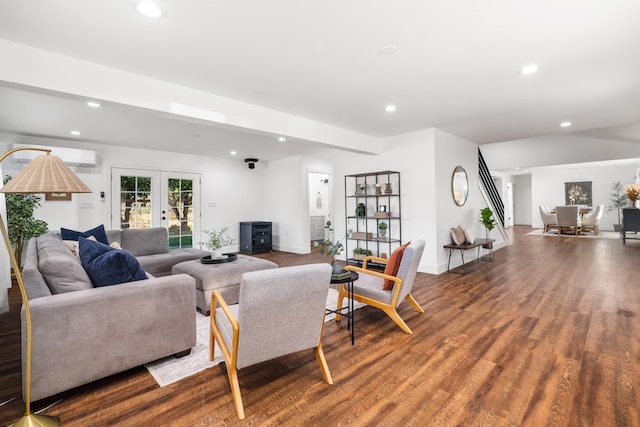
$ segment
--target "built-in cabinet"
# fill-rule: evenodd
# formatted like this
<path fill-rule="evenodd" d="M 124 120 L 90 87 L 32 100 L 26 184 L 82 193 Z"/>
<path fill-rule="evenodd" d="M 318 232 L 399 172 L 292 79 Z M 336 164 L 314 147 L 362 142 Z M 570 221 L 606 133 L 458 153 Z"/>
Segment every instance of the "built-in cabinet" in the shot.
<path fill-rule="evenodd" d="M 321 215 L 315 216 L 310 216 L 310 241 L 323 241 L 325 238 L 325 228 L 324 219 L 325 217 Z"/>
<path fill-rule="evenodd" d="M 345 176 L 345 205 L 346 229 L 345 250 L 348 264 L 361 264 L 361 260 L 354 258 L 353 249 L 358 248 L 371 251 L 372 255 L 380 257 L 388 257 L 402 242 L 401 218 L 400 173 L 393 171 L 382 171 L 377 172 L 349 175 Z M 382 223 L 386 224 L 386 229 L 380 229 Z"/>

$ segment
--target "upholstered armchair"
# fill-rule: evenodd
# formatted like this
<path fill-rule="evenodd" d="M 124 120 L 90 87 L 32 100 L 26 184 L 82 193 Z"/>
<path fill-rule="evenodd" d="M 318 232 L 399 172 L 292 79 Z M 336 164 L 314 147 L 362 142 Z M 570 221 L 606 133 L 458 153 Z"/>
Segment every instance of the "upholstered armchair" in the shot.
<path fill-rule="evenodd" d="M 581 221 L 579 218 L 579 213 L 578 206 L 556 206 L 556 212 L 558 231 L 559 236 L 563 231 L 567 233 L 572 233 L 577 236 L 581 230 Z"/>
<path fill-rule="evenodd" d="M 547 206 L 543 205 L 539 205 L 539 210 L 541 218 L 543 222 L 544 229 L 543 232 L 548 232 L 552 228 L 557 228 L 557 218 L 555 214 L 551 213 Z"/>
<path fill-rule="evenodd" d="M 359 273 L 359 279 L 353 283 L 353 299 L 382 310 L 406 333 L 411 334 L 411 330 L 397 312 L 397 307 L 405 300 L 418 312 L 423 313 L 424 311 L 416 301 L 411 294 L 419 263 L 423 253 L 425 245 L 425 240 L 417 240 L 405 248 L 396 274 L 392 275 L 367 269 L 367 262 L 373 262 L 385 264 L 393 259 L 393 255 L 388 259 L 369 256 L 364 259 L 362 267 L 348 266 L 344 268 Z M 342 284 L 339 290 L 337 307 L 342 307 L 343 298 L 348 297 L 346 286 Z M 340 315 L 336 313 L 336 321 L 340 321 Z M 385 291 L 385 279 L 389 289 Z"/>
<path fill-rule="evenodd" d="M 331 277 L 331 266 L 326 263 L 288 267 L 244 273 L 241 278 L 238 305 L 227 305 L 219 291 L 215 290 L 212 295 L 210 327 L 210 360 L 213 360 L 215 342 L 219 345 L 224 359 L 237 415 L 242 420 L 245 416 L 240 391 L 237 370 L 249 366 L 306 349 L 313 349 L 325 381 L 332 385 L 332 380 L 322 348 L 322 336 L 326 303 Z"/>
<path fill-rule="evenodd" d="M 590 215 L 582 219 L 581 223 L 583 231 L 593 231 L 595 235 L 599 235 L 599 223 L 603 215 L 604 211 L 604 205 L 598 205 L 593 211 Z"/>

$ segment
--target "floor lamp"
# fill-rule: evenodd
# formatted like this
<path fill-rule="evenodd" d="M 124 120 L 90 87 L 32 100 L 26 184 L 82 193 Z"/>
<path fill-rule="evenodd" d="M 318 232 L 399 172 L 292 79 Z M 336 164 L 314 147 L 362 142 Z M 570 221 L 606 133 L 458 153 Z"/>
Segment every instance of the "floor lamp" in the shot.
<path fill-rule="evenodd" d="M 38 148 L 21 147 L 12 149 L 0 156 L 0 162 L 16 151 L 27 150 L 42 151 L 46 153 L 35 158 L 28 164 L 0 190 L 3 193 L 25 194 L 36 193 L 87 193 L 91 191 L 64 163 L 60 158 L 50 155 L 51 150 Z M 0 227 L 21 294 L 26 321 L 27 341 L 24 367 L 26 371 L 24 385 L 25 415 L 14 425 L 18 427 L 27 426 L 57 426 L 61 423 L 58 417 L 35 414 L 30 411 L 31 389 L 32 330 L 30 308 L 20 269 L 18 267 L 12 248 L 8 233 L 3 220 L 0 215 Z"/>

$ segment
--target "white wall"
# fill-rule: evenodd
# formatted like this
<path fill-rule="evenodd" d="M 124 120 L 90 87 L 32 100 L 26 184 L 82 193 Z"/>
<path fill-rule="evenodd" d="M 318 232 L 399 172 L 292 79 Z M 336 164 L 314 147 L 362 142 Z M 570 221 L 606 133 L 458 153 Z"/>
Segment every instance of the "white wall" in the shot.
<path fill-rule="evenodd" d="M 565 204 L 564 187 L 564 182 L 581 181 L 592 181 L 593 205 L 605 204 L 605 212 L 600 223 L 600 228 L 604 230 L 613 230 L 613 225 L 618 222 L 616 211 L 607 212 L 606 208 L 610 205 L 611 184 L 620 180 L 623 185 L 633 183 L 637 167 L 636 165 L 619 165 L 615 167 L 611 166 L 564 168 L 553 167 L 539 168 L 531 168 L 531 173 L 532 227 L 541 229 L 543 225 L 538 210 L 539 204 L 545 204 L 551 207 Z"/>
<path fill-rule="evenodd" d="M 202 181 L 201 190 L 202 229 L 229 227 L 229 235 L 238 239 L 239 221 L 268 220 L 265 216 L 265 201 L 263 189 L 267 165 L 257 163 L 255 169 L 249 170 L 243 161 L 191 155 L 83 143 L 81 148 L 97 151 L 98 162 L 95 167 L 70 167 L 94 192 L 87 194 L 74 194 L 71 202 L 48 202 L 43 200 L 41 208 L 37 209 L 35 216 L 46 221 L 52 231 L 62 227 L 82 230 L 91 228 L 99 224 L 105 224 L 106 228 L 111 228 L 110 207 L 111 196 L 110 169 L 115 167 L 199 173 Z M 23 165 L 6 160 L 3 164 L 5 174 L 15 175 Z M 50 141 L 58 145 L 72 148 L 78 144 L 64 141 Z M 100 191 L 105 191 L 105 201 L 100 200 Z M 5 143 L 0 146 L 5 152 L 10 146 Z M 80 208 L 81 204 L 85 206 L 93 206 L 89 208 Z"/>
<path fill-rule="evenodd" d="M 480 221 L 480 210 L 487 206 L 479 190 L 478 154 L 478 145 L 440 130 L 435 129 L 435 170 L 437 217 L 436 215 L 437 235 L 435 249 L 437 255 L 436 262 L 430 272 L 439 273 L 446 271 L 449 251 L 442 247 L 446 244 L 451 243 L 450 228 L 458 226 L 473 228 L 477 237 L 486 237 L 486 230 Z M 456 205 L 452 196 L 451 181 L 454 168 L 459 165 L 465 169 L 469 183 L 469 194 L 466 203 L 462 206 Z M 502 247 L 505 243 L 497 229 L 490 232 L 490 237 L 496 239 L 495 248 Z M 451 268 L 461 264 L 460 254 L 457 250 L 451 257 Z M 475 258 L 475 251 L 466 251 L 465 261 Z"/>

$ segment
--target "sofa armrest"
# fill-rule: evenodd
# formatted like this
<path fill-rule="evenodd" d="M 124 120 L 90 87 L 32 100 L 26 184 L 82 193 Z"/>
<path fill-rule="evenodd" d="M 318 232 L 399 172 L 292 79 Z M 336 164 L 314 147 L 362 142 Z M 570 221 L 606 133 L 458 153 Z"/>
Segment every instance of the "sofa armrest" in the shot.
<path fill-rule="evenodd" d="M 187 274 L 176 275 L 37 298 L 30 302 L 32 322 L 32 400 L 37 400 L 118 372 L 195 347 L 196 340 L 195 311 L 195 280 Z M 22 329 L 22 349 L 26 352 L 26 329 Z"/>

